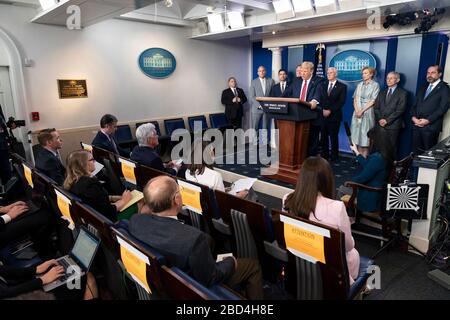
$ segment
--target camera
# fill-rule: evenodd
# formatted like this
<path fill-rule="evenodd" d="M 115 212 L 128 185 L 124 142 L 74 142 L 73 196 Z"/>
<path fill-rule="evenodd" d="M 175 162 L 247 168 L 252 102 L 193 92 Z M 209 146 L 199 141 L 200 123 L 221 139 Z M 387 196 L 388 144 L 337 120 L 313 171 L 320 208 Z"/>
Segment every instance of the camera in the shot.
<path fill-rule="evenodd" d="M 8 122 L 7 120 L 6 124 L 8 128 L 13 129 L 25 126 L 25 120 L 15 120 L 14 117 L 9 117 Z"/>

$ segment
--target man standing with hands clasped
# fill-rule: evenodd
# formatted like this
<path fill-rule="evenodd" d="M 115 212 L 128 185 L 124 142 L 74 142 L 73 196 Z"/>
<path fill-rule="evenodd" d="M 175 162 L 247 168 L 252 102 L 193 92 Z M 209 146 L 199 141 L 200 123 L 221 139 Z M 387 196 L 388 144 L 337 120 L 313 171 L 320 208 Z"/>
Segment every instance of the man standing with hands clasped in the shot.
<path fill-rule="evenodd" d="M 378 95 L 374 105 L 374 111 L 376 123 L 382 130 L 386 131 L 386 134 L 389 138 L 395 150 L 399 133 L 401 129 L 404 125 L 403 120 L 403 115 L 406 109 L 407 97 L 407 92 L 398 86 L 400 79 L 400 73 L 393 71 L 388 73 L 386 78 L 387 88 L 382 91 Z"/>
<path fill-rule="evenodd" d="M 440 132 L 442 130 L 443 118 L 449 107 L 449 89 L 448 84 L 444 82 L 440 79 L 442 75 L 442 69 L 437 65 L 433 65 L 428 68 L 427 73 L 427 80 L 428 84 L 420 88 L 411 111 L 413 125 L 413 153 L 418 154 L 431 148 L 437 143 Z"/>

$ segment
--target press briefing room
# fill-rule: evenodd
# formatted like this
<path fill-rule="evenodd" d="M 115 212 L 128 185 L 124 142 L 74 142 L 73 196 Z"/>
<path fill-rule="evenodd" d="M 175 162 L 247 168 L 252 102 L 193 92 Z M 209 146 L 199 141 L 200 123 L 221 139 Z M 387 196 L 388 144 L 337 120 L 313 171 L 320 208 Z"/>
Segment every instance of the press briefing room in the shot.
<path fill-rule="evenodd" d="M 374 0 L 0 0 L 0 300 L 98 301 L 87 305 L 123 300 L 171 308 L 171 315 L 210 317 L 217 315 L 282 315 L 285 302 L 296 310 L 312 300 L 364 300 L 450 300 L 450 75 L 450 1 Z M 215 309 L 206 301 L 220 301 Z"/>

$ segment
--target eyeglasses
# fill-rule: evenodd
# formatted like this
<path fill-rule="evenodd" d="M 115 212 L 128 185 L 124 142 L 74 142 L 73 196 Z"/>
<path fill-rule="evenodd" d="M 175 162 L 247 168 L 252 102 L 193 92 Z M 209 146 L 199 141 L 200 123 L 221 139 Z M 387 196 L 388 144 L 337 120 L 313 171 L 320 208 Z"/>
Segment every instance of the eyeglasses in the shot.
<path fill-rule="evenodd" d="M 95 159 L 93 158 L 88 160 L 89 161 L 95 162 Z"/>

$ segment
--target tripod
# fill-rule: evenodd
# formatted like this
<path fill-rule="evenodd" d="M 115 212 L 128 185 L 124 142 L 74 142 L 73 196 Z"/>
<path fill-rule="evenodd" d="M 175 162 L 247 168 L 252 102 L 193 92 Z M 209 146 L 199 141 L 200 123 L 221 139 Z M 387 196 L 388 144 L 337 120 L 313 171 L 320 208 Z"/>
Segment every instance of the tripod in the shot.
<path fill-rule="evenodd" d="M 411 247 L 411 248 L 422 256 L 426 255 L 409 242 L 409 235 L 411 234 L 413 218 L 418 216 L 419 210 L 422 213 L 426 212 L 426 196 L 428 193 L 428 185 L 421 185 L 409 184 L 406 182 L 397 186 L 393 186 L 388 183 L 387 190 L 386 209 L 385 216 L 392 214 L 396 224 L 396 233 L 391 235 L 391 239 L 382 246 L 372 257 L 373 260 L 384 251 L 395 244 L 403 245 L 407 248 Z M 404 236 L 401 231 L 401 220 L 406 218 L 408 221 L 407 232 L 407 236 Z"/>

